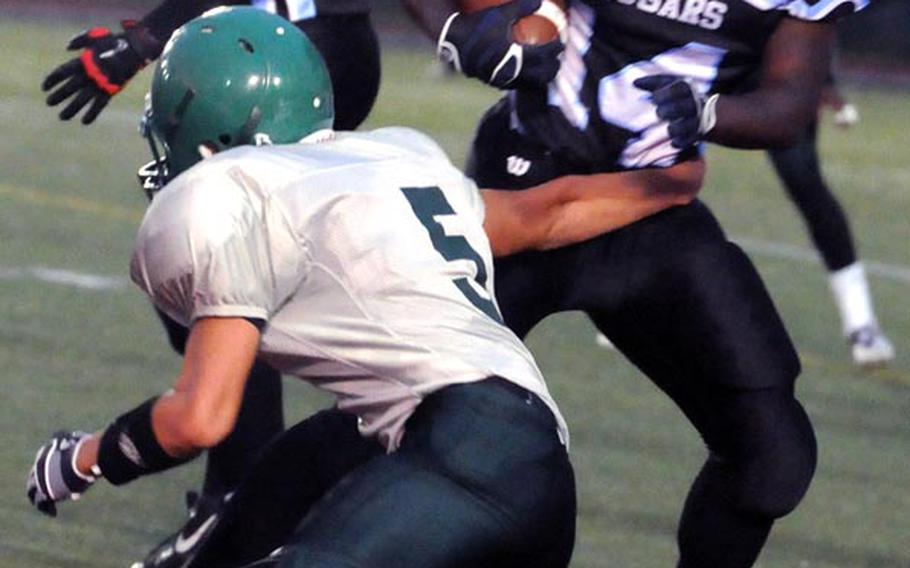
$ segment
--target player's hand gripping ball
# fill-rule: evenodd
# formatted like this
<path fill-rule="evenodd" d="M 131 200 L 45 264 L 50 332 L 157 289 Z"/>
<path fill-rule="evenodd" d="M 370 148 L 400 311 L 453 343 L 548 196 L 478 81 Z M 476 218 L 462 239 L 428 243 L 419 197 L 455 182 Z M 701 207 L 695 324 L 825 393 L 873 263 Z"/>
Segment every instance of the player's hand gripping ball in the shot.
<path fill-rule="evenodd" d="M 444 26 L 438 42 L 438 56 L 467 76 L 477 78 L 493 86 L 504 89 L 520 88 L 524 86 L 545 85 L 554 77 L 559 68 L 559 55 L 565 46 L 561 40 L 566 30 L 566 17 L 560 0 L 516 0 L 503 3 L 496 0 L 462 0 L 461 5 L 464 10 L 451 15 Z"/>

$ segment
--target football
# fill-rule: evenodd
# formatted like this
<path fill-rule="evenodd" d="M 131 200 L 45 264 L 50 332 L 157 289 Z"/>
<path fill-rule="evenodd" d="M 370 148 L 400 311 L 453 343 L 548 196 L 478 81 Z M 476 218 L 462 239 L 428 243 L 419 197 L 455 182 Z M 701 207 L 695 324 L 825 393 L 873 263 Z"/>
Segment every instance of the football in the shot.
<path fill-rule="evenodd" d="M 565 41 L 564 37 L 567 21 L 564 0 L 544 0 L 536 12 L 517 21 L 513 27 L 513 38 L 515 42 L 525 45 L 539 45 L 556 40 Z M 510 0 L 459 0 L 459 7 L 465 12 L 471 12 L 480 10 L 505 3 Z"/>

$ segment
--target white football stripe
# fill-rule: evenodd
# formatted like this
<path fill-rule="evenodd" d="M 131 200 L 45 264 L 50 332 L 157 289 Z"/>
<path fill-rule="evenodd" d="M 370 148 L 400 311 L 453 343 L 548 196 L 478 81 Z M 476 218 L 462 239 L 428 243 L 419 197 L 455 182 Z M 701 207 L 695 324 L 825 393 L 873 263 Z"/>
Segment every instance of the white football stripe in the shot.
<path fill-rule="evenodd" d="M 795 261 L 807 264 L 821 264 L 821 259 L 817 252 L 813 249 L 785 243 L 748 238 L 734 235 L 731 239 L 752 255 Z M 864 265 L 868 274 L 883 278 L 910 284 L 910 267 L 901 265 L 860 259 Z"/>
<path fill-rule="evenodd" d="M 119 290 L 125 287 L 127 283 L 125 278 L 112 277 L 63 269 L 50 268 L 41 266 L 20 267 L 0 266 L 0 280 L 32 280 L 90 290 L 99 291 Z"/>

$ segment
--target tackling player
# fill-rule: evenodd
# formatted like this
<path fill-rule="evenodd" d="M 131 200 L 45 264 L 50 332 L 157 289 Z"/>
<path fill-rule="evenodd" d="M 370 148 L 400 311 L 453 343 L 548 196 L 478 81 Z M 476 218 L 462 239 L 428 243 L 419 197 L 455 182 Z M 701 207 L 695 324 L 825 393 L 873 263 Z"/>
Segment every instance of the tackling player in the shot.
<path fill-rule="evenodd" d="M 102 476 L 117 485 L 174 467 L 222 440 L 234 426 L 248 372 L 258 355 L 277 369 L 306 379 L 336 396 L 339 408 L 359 417 L 361 434 L 377 440 L 388 453 L 370 460 L 325 497 L 294 538 L 295 551 L 282 565 L 440 566 L 490 564 L 500 558 L 544 566 L 566 565 L 571 551 L 575 491 L 566 451 L 567 429 L 529 353 L 502 324 L 492 295 L 491 252 L 481 225 L 483 204 L 476 186 L 451 166 L 436 144 L 411 130 L 395 129 L 332 137 L 332 88 L 317 52 L 301 33 L 274 15 L 237 9 L 211 13 L 184 26 L 157 68 L 151 95 L 150 126 L 153 137 L 163 143 L 169 184 L 153 201 L 140 228 L 131 263 L 131 276 L 161 311 L 191 329 L 182 369 L 171 391 L 124 414 L 98 434 L 60 434 L 41 449 L 30 477 L 29 495 L 43 511 Z"/>
<path fill-rule="evenodd" d="M 169 183 L 154 199 L 140 229 L 131 264 L 131 276 L 162 312 L 191 329 L 183 368 L 172 390 L 125 413 L 99 433 L 59 432 L 38 453 L 28 481 L 28 496 L 41 511 L 55 513 L 55 503 L 80 495 L 100 476 L 117 485 L 179 465 L 227 436 L 237 418 L 248 373 L 257 355 L 279 370 L 305 378 L 337 396 L 339 410 L 359 416 L 359 431 L 390 452 L 377 458 L 374 448 L 357 455 L 369 460 L 326 495 L 298 531 L 284 567 L 320 559 L 328 565 L 407 566 L 477 565 L 558 566 L 567 564 L 575 531 L 572 473 L 565 452 L 566 429 L 529 353 L 504 325 L 492 294 L 492 253 L 564 246 L 691 199 L 694 187 L 684 179 L 673 192 L 652 195 L 650 172 L 562 179 L 526 193 L 480 193 L 428 138 L 404 128 L 360 134 L 332 134 L 332 90 L 318 54 L 302 33 L 264 12 L 237 9 L 214 12 L 187 25 L 170 45 L 156 71 L 147 122 L 154 155 L 157 140 L 165 145 L 161 173 Z M 175 542 L 172 555 L 201 537 L 205 528 Z M 628 204 L 614 215 L 616 203 Z"/>
<path fill-rule="evenodd" d="M 444 19 L 425 18 L 426 27 L 439 38 L 439 52 L 468 74 L 496 86 L 515 89 L 488 112 L 479 126 L 467 172 L 484 186 L 524 188 L 561 175 L 658 168 L 670 171 L 702 153 L 701 140 L 742 148 L 766 148 L 793 144 L 814 116 L 830 60 L 835 20 L 864 7 L 868 0 L 708 0 L 700 3 L 671 0 L 576 0 L 569 3 L 565 48 L 552 81 L 503 83 L 501 78 L 540 76 L 516 52 L 520 51 L 511 34 L 516 7 L 531 3 L 519 0 L 471 14 L 452 12 Z M 521 337 L 548 314 L 574 309 L 586 311 L 601 332 L 679 406 L 704 440 L 710 452 L 686 499 L 678 531 L 679 567 L 746 567 L 755 562 L 775 520 L 795 509 L 807 490 L 816 466 L 816 444 L 810 420 L 793 392 L 800 365 L 795 349 L 760 278 L 747 256 L 727 238 L 708 208 L 698 201 L 657 214 L 613 233 L 556 251 L 524 253 L 497 261 L 496 293 L 506 324 Z M 744 79 L 757 72 L 761 78 L 758 88 L 743 93 Z M 415 10 L 428 2 L 412 0 Z"/>
<path fill-rule="evenodd" d="M 380 78 L 380 55 L 378 41 L 370 20 L 369 0 L 280 0 L 273 2 L 254 0 L 165 0 L 138 21 L 124 21 L 120 32 L 98 27 L 82 33 L 69 42 L 68 50 L 81 50 L 80 55 L 54 69 L 42 83 L 42 89 L 48 92 L 47 103 L 52 106 L 63 105 L 59 118 L 68 121 L 84 109 L 81 119 L 82 124 L 91 124 L 107 105 L 145 65 L 158 58 L 167 40 L 178 27 L 213 7 L 229 4 L 250 5 L 282 15 L 307 34 L 325 60 L 333 85 L 336 130 L 355 130 L 369 113 L 378 93 Z M 253 367 L 236 428 L 229 437 L 208 452 L 204 480 L 199 494 L 187 493 L 191 519 L 198 511 L 201 516 L 217 507 L 225 494 L 233 490 L 255 460 L 259 448 L 284 430 L 280 373 L 258 360 Z M 176 352 L 183 353 L 189 331 L 158 311 L 171 343 Z M 166 539 L 148 554 L 149 562 L 171 547 L 179 532 Z"/>

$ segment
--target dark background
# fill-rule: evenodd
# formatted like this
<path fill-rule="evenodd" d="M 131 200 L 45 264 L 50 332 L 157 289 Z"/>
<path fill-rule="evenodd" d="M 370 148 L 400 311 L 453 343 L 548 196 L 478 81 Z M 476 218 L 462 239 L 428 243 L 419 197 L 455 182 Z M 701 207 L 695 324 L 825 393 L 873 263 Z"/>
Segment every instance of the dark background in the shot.
<path fill-rule="evenodd" d="M 888 70 L 899 71 L 906 67 L 910 69 L 910 0 L 871 0 L 870 6 L 858 14 L 848 18 L 840 24 L 841 54 L 842 63 L 850 69 L 858 65 L 875 65 Z M 157 4 L 159 0 L 0 0 L 0 11 L 4 16 L 27 12 L 33 16 L 45 16 L 51 18 L 84 19 L 89 18 L 108 17 L 113 20 L 124 17 L 138 17 Z M 402 10 L 399 0 L 374 0 L 376 22 L 380 29 L 388 34 L 383 37 L 384 41 L 405 41 L 410 38 L 417 42 L 426 41 L 413 26 Z M 101 20 L 99 24 L 113 22 Z"/>

